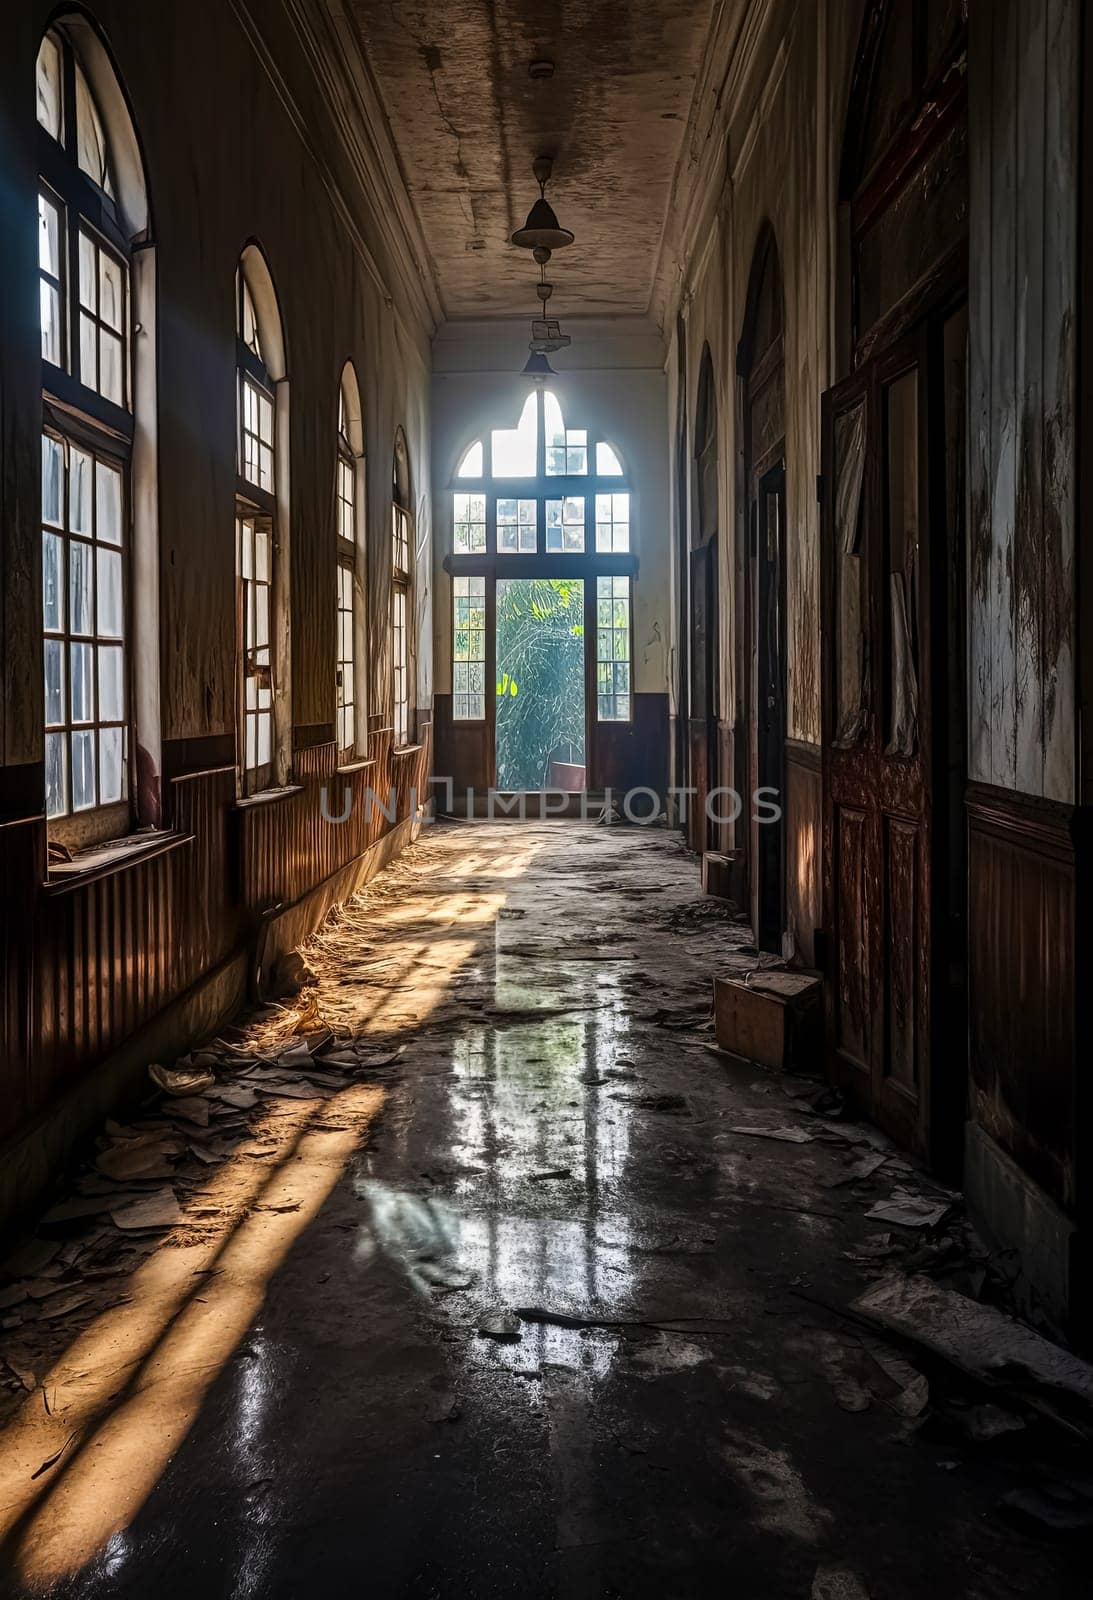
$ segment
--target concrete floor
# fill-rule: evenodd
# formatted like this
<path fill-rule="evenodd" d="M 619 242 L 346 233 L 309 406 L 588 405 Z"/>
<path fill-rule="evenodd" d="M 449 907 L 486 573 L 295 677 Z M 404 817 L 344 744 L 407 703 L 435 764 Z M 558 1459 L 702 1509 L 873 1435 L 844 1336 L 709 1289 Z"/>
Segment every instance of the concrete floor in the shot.
<path fill-rule="evenodd" d="M 845 1307 L 882 1269 L 852 1252 L 883 1228 L 863 1213 L 898 1182 L 929 1193 L 919 1176 L 898 1168 L 847 1182 L 860 1150 L 807 1113 L 814 1084 L 773 1078 L 713 1052 L 695 1017 L 746 935 L 716 903 L 699 899 L 693 860 L 665 833 L 567 823 L 438 825 L 318 939 L 309 956 L 321 982 L 303 995 L 303 1015 L 404 1053 L 321 1101 L 269 1099 L 247 1114 L 246 1137 L 219 1167 L 178 1169 L 183 1222 L 168 1233 L 136 1238 L 124 1297 L 13 1332 L 25 1364 L 39 1340 L 34 1390 L 11 1404 L 0 1440 L 0 1491 L 8 1588 L 82 1597 L 548 1597 L 817 1597 L 822 1600 L 1084 1595 L 1082 1553 L 1017 1531 L 998 1513 L 999 1496 L 1043 1469 L 1025 1450 L 971 1446 L 958 1422 L 975 1397 L 931 1373 L 930 1405 L 917 1416 L 859 1328 L 816 1302 Z M 731 1131 L 734 1126 L 795 1127 L 813 1136 L 799 1145 Z M 258 1019 L 249 1040 L 263 1046 L 296 1015 Z M 922 1236 L 895 1228 L 892 1258 L 920 1249 Z"/>

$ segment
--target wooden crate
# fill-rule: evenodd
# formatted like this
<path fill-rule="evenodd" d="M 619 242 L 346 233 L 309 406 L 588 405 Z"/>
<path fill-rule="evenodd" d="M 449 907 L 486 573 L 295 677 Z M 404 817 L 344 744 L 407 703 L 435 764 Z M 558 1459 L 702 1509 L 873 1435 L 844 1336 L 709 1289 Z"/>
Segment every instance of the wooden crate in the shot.
<path fill-rule="evenodd" d="M 727 1051 L 777 1070 L 817 1064 L 821 1038 L 821 978 L 812 972 L 758 971 L 745 978 L 715 978 L 715 1028 L 718 1044 Z"/>

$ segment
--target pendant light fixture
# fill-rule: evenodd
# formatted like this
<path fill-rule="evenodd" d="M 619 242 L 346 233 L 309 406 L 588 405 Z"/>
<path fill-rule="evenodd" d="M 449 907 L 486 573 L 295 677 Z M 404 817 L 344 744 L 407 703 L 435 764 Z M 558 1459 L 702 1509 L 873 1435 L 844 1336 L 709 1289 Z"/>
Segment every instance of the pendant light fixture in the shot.
<path fill-rule="evenodd" d="M 540 302 L 539 315 L 533 320 L 529 348 L 531 353 L 522 373 L 536 383 L 558 376 L 550 366 L 547 355 L 570 345 L 570 336 L 561 333 L 558 319 L 547 316 L 547 307 L 555 286 L 546 279 L 546 267 L 554 251 L 574 243 L 574 233 L 561 227 L 554 211 L 545 198 L 545 187 L 552 174 L 552 158 L 540 155 L 533 164 L 533 172 L 540 189 L 540 196 L 531 208 L 524 225 L 511 236 L 511 242 L 521 248 L 530 249 L 540 270 L 540 280 L 536 287 L 537 298 Z"/>
<path fill-rule="evenodd" d="M 511 242 L 518 247 L 530 249 L 536 252 L 547 251 L 546 261 L 552 251 L 566 247 L 574 242 L 574 234 L 560 226 L 555 212 L 545 198 L 545 187 L 552 174 L 552 159 L 541 155 L 533 164 L 533 172 L 540 189 L 540 195 L 529 212 L 524 225 L 511 235 Z"/>

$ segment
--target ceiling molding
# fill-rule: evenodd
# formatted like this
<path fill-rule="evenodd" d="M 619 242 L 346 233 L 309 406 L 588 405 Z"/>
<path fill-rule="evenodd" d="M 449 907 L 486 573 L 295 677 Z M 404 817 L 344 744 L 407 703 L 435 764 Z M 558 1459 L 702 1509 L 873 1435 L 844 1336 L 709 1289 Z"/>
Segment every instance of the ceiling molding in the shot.
<path fill-rule="evenodd" d="M 356 34 L 339 0 L 283 0 L 283 7 L 330 113 L 330 126 L 339 139 L 365 205 L 345 194 L 323 150 L 316 145 L 315 130 L 307 122 L 263 36 L 256 0 L 230 0 L 300 137 L 315 164 L 336 211 L 353 240 L 357 252 L 391 310 L 398 316 L 397 290 L 429 338 L 445 317 L 432 260 L 406 186 L 391 133 Z M 399 282 L 393 284 L 374 254 L 365 229 L 381 239 Z"/>
<path fill-rule="evenodd" d="M 730 177 L 733 185 L 740 181 L 758 145 L 760 134 L 767 120 L 771 107 L 783 81 L 788 62 L 790 37 L 788 32 L 780 42 L 772 65 L 759 97 L 758 103 L 747 124 L 744 137 L 734 159 L 730 154 Z"/>
<path fill-rule="evenodd" d="M 740 155 L 730 168 L 730 130 L 750 97 L 754 105 L 747 126 L 756 130 L 741 143 L 745 161 L 786 68 L 787 51 L 780 49 L 757 95 L 754 81 L 762 63 L 762 50 L 776 21 L 786 33 L 796 13 L 795 0 L 723 0 L 713 24 L 705 59 L 707 69 L 697 84 L 673 193 L 673 201 L 663 232 L 654 289 L 655 312 L 662 322 L 673 320 L 679 303 L 692 289 L 709 259 L 713 239 L 724 204 L 725 193 L 742 167 Z"/>

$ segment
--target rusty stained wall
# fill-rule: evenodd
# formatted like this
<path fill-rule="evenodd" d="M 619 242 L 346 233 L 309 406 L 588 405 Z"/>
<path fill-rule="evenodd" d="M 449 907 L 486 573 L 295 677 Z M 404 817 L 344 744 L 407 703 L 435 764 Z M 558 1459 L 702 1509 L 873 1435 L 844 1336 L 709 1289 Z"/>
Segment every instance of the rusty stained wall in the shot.
<path fill-rule="evenodd" d="M 347 172 L 339 168 L 339 144 L 281 7 L 270 5 L 259 12 L 262 39 L 275 60 L 287 106 L 236 9 L 221 0 L 193 0 L 184 7 L 102 0 L 91 11 L 113 53 L 144 153 L 157 251 L 159 479 L 163 740 L 194 741 L 233 733 L 235 686 L 234 558 L 235 422 L 234 274 L 240 250 L 252 238 L 263 246 L 279 296 L 290 382 L 293 719 L 299 729 L 332 724 L 334 715 L 334 457 L 339 373 L 346 358 L 354 359 L 361 391 L 368 472 L 368 558 L 369 711 L 390 713 L 389 606 L 391 468 L 396 426 L 407 430 L 418 524 L 419 704 L 427 708 L 431 685 L 428 335 Z M 42 761 L 38 502 L 40 394 L 34 214 L 37 169 L 33 87 L 35 54 L 52 7 L 41 0 L 9 20 L 0 73 L 0 106 L 6 124 L 2 334 L 4 359 L 0 381 L 3 463 L 4 593 L 4 763 Z M 352 221 L 379 269 L 371 273 L 327 187 L 331 176 L 343 187 Z"/>
<path fill-rule="evenodd" d="M 345 10 L 357 28 L 397 141 L 409 189 L 429 240 L 447 316 L 454 318 L 523 312 L 529 302 L 527 266 L 506 244 L 538 195 L 530 166 L 540 152 L 556 159 L 548 197 L 577 241 L 557 263 L 561 314 L 643 314 L 647 308 L 659 237 L 713 5 L 707 0 L 594 0 L 582 5 L 557 5 L 544 0 L 424 0 L 388 5 L 346 0 Z M 552 78 L 531 81 L 528 63 L 543 56 L 555 63 Z"/>
<path fill-rule="evenodd" d="M 1077 230 L 1078 0 L 973 0 L 970 10 L 969 91 L 970 175 L 970 521 L 969 526 L 970 778 L 1008 790 L 1072 804 L 1075 797 L 1075 338 Z"/>

